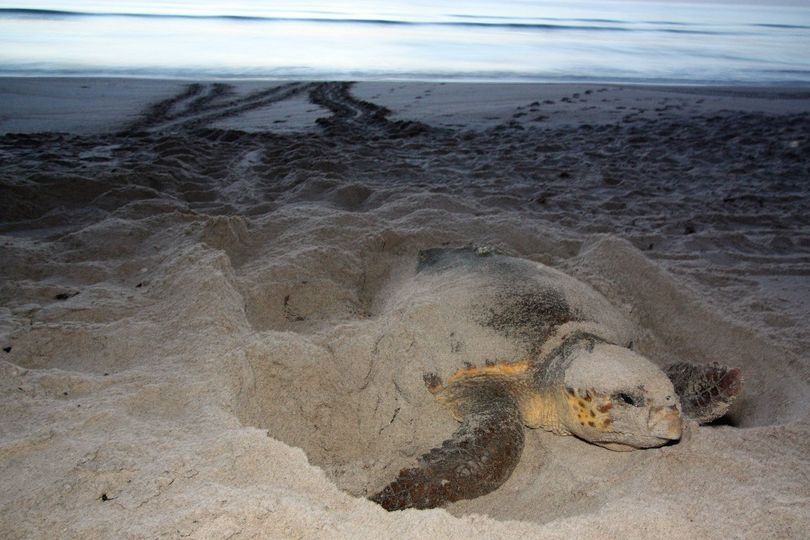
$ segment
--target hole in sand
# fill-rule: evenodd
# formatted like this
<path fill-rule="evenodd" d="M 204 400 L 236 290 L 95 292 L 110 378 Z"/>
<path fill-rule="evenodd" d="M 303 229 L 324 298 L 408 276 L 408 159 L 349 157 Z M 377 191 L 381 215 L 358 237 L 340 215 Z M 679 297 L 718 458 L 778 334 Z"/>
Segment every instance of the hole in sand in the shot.
<path fill-rule="evenodd" d="M 376 313 L 380 301 L 385 299 L 380 290 L 386 287 L 393 268 L 400 264 L 397 255 L 384 251 L 387 241 L 389 248 L 400 240 L 383 235 L 378 239 L 373 240 L 369 250 L 349 253 L 337 248 L 305 249 L 285 254 L 273 254 L 246 262 L 238 271 L 240 288 L 245 302 L 245 309 L 249 323 L 257 331 L 276 330 L 308 333 L 332 328 L 341 323 L 366 320 Z"/>

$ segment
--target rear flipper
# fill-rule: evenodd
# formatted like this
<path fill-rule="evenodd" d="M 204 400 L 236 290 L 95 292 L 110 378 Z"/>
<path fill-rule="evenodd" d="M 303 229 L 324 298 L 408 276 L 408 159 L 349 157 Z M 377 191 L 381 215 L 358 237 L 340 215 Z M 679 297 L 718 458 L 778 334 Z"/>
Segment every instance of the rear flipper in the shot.
<path fill-rule="evenodd" d="M 680 397 L 683 414 L 701 424 L 705 424 L 724 416 L 742 389 L 742 375 L 738 368 L 729 368 L 716 363 L 708 365 L 697 365 L 681 362 L 669 366 L 664 370 L 673 383 L 676 392 Z"/>
<path fill-rule="evenodd" d="M 450 502 L 478 497 L 496 489 L 508 479 L 520 459 L 524 442 L 522 419 L 516 401 L 502 381 L 481 378 L 451 387 L 459 411 L 463 416 L 463 422 L 450 439 L 421 457 L 417 467 L 400 471 L 398 478 L 370 499 L 390 511 L 411 508 L 433 508 Z"/>

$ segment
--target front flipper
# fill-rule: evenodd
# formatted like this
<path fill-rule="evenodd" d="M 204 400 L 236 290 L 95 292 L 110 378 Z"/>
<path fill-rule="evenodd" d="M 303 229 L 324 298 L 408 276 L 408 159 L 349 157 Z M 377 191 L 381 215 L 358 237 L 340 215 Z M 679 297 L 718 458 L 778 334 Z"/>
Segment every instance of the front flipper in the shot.
<path fill-rule="evenodd" d="M 705 365 L 698 365 L 682 362 L 668 366 L 665 370 L 681 400 L 683 414 L 702 424 L 708 423 L 725 415 L 729 408 L 742 390 L 742 375 L 738 368 L 729 368 L 716 363 Z"/>
<path fill-rule="evenodd" d="M 503 381 L 482 379 L 475 381 L 468 381 L 456 388 L 449 387 L 464 421 L 451 438 L 421 457 L 417 467 L 400 471 L 398 478 L 370 499 L 390 511 L 411 508 L 432 508 L 463 499 L 472 499 L 493 491 L 508 479 L 519 460 L 524 442 L 522 419 L 516 401 Z"/>

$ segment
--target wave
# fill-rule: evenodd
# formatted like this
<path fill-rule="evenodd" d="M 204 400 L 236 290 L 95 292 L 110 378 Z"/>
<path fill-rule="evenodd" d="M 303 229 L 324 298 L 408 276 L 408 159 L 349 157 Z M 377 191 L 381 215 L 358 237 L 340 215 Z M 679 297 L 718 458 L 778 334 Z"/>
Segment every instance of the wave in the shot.
<path fill-rule="evenodd" d="M 253 15 L 207 15 L 107 12 L 91 12 L 60 10 L 13 8 L 0 8 L 0 17 L 47 18 L 101 18 L 112 17 L 156 19 L 215 20 L 253 22 L 287 22 L 321 24 L 376 25 L 405 26 L 427 26 L 521 30 L 553 31 L 558 30 L 575 31 L 620 32 L 655 32 L 706 35 L 719 35 L 728 33 L 715 30 L 679 28 L 634 28 L 618 25 L 632 25 L 632 22 L 612 19 L 536 19 L 550 22 L 516 22 L 521 19 L 508 17 L 485 17 L 485 20 L 441 21 L 412 21 L 393 19 L 371 18 L 311 17 L 277 17 Z M 685 23 L 667 22 L 660 22 L 658 24 L 676 26 L 689 26 Z M 476 19 L 472 16 L 464 16 L 465 19 Z M 591 23 L 589 24 L 569 24 L 571 23 Z"/>
<path fill-rule="evenodd" d="M 810 29 L 810 26 L 804 25 L 786 24 L 764 23 L 759 23 L 750 25 L 752 26 L 764 28 L 781 29 L 801 29 L 803 30 Z"/>

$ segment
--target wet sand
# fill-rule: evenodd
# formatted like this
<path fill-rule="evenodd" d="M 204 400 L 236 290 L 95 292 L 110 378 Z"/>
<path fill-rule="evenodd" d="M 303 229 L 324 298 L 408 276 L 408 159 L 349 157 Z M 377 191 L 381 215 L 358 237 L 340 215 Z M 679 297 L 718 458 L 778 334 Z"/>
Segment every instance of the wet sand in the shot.
<path fill-rule="evenodd" d="M 810 158 L 810 92 L 800 89 L 634 87 L 607 85 L 476 85 L 429 83 L 222 83 L 109 79 L 0 79 L 0 277 L 0 415 L 0 535 L 11 538 L 60 537 L 385 537 L 390 535 L 456 537 L 572 536 L 801 538 L 810 525 L 810 422 L 810 286 Z M 570 438 L 528 429 L 523 458 L 507 484 L 490 495 L 437 510 L 388 513 L 364 499 L 452 432 L 456 424 L 424 388 L 421 373 L 431 365 L 430 349 L 409 348 L 408 326 L 387 303 L 407 285 L 421 248 L 473 245 L 548 264 L 594 286 L 634 324 L 634 348 L 662 366 L 678 360 L 728 363 L 744 370 L 746 389 L 729 416 L 713 426 L 690 426 L 679 445 L 620 454 Z"/>

